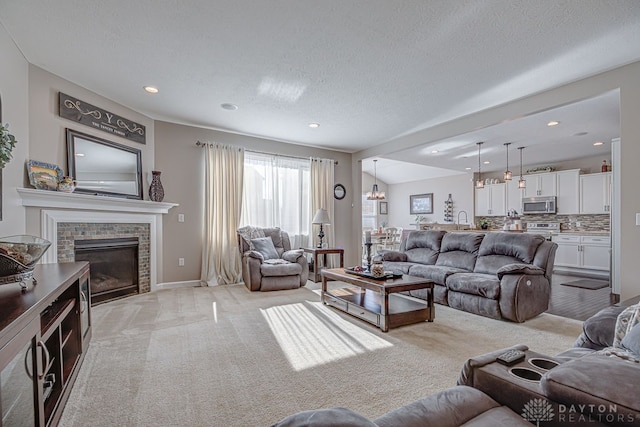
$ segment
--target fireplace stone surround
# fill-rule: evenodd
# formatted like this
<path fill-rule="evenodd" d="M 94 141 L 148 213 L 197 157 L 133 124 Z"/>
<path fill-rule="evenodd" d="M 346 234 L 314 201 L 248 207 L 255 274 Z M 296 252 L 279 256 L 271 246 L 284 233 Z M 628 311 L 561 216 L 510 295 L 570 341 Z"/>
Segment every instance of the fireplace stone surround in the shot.
<path fill-rule="evenodd" d="M 173 203 L 148 201 L 41 190 L 17 188 L 23 205 L 30 209 L 36 209 L 40 220 L 40 228 L 39 233 L 28 230 L 32 234 L 37 234 L 53 243 L 42 259 L 42 263 L 51 263 L 72 261 L 74 249 L 72 243 L 74 239 L 100 239 L 120 237 L 138 237 L 140 241 L 139 254 L 139 270 L 140 292 L 154 291 L 162 280 L 162 216 L 168 213 L 169 209 L 178 205 Z"/>

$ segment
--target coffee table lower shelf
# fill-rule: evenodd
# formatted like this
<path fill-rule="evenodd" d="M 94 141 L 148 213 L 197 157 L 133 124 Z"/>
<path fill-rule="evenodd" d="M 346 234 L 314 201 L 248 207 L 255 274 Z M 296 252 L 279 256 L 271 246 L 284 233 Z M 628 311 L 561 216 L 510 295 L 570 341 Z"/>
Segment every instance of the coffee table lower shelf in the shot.
<path fill-rule="evenodd" d="M 424 321 L 433 321 L 433 308 L 426 302 L 417 301 L 405 296 L 396 294 L 388 295 L 389 312 L 385 317 L 381 312 L 381 296 L 379 292 L 353 287 L 347 287 L 324 292 L 321 299 L 324 303 L 370 323 L 380 328 L 386 333 L 387 329 Z"/>

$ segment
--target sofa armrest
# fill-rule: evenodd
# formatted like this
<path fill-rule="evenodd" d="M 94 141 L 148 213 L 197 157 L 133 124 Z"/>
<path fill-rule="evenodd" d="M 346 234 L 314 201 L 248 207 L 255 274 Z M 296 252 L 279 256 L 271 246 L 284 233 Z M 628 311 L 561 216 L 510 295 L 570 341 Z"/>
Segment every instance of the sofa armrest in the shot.
<path fill-rule="evenodd" d="M 263 255 L 259 252 L 252 250 L 250 251 L 248 251 L 243 254 L 244 257 L 248 257 L 253 258 L 258 260 L 262 263 L 264 260 L 264 259 Z"/>
<path fill-rule="evenodd" d="M 305 426 L 322 427 L 342 426 L 349 427 L 376 427 L 376 424 L 354 411 L 343 407 L 336 407 L 331 408 L 303 411 L 289 416 L 270 427 L 301 427 Z"/>
<path fill-rule="evenodd" d="M 509 350 L 519 350 L 524 351 L 528 350 L 527 345 L 519 344 L 511 347 L 505 348 L 473 357 L 474 358 L 467 359 L 463 366 L 457 381 L 457 385 L 464 385 L 472 387 L 474 386 L 474 370 L 496 361 L 497 357 Z"/>
<path fill-rule="evenodd" d="M 282 254 L 281 258 L 289 262 L 296 263 L 298 260 L 298 258 L 303 256 L 303 250 L 299 249 L 295 249 L 293 250 L 286 251 Z"/>
<path fill-rule="evenodd" d="M 407 257 L 405 253 L 397 251 L 387 251 L 382 254 L 382 260 L 384 261 L 397 262 L 405 262 L 407 261 Z"/>
<path fill-rule="evenodd" d="M 516 274 L 539 275 L 544 275 L 544 270 L 541 268 L 531 264 L 521 263 L 513 263 L 502 266 L 498 269 L 496 273 L 499 280 L 501 280 L 504 275 L 509 274 Z"/>
<path fill-rule="evenodd" d="M 551 289 L 548 279 L 542 274 L 504 274 L 500 281 L 500 287 L 499 304 L 502 317 L 517 322 L 523 322 L 540 314 L 547 310 L 549 304 Z"/>
<path fill-rule="evenodd" d="M 300 276 L 300 286 L 304 286 L 308 280 L 309 274 L 309 269 L 308 260 L 304 253 L 303 249 L 295 249 L 284 252 L 280 258 L 292 263 L 296 263 L 300 265 L 302 269 Z"/>
<path fill-rule="evenodd" d="M 603 309 L 583 322 L 583 331 L 574 344 L 574 347 L 579 347 L 597 350 L 612 346 L 614 340 L 616 320 L 618 316 L 626 307 L 612 306 Z"/>

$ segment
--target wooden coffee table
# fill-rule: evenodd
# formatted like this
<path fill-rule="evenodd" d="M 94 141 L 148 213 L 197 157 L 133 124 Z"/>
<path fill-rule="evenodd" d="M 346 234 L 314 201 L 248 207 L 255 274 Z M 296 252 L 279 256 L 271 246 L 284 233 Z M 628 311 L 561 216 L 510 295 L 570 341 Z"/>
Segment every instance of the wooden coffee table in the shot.
<path fill-rule="evenodd" d="M 343 268 L 322 270 L 322 287 L 321 298 L 322 302 L 377 326 L 385 333 L 390 328 L 425 321 L 433 322 L 435 314 L 435 308 L 433 294 L 434 283 L 429 280 L 413 276 L 405 275 L 398 279 L 377 280 L 346 273 Z M 428 301 L 420 301 L 396 293 L 418 289 L 430 289 Z M 339 281 L 356 286 L 328 290 L 327 285 L 328 280 Z"/>

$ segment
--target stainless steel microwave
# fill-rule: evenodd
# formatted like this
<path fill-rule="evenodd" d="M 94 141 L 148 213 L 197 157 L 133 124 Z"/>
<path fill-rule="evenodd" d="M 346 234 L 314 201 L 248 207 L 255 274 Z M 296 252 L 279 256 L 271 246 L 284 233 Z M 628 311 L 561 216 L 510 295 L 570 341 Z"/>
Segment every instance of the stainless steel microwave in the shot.
<path fill-rule="evenodd" d="M 556 196 L 546 196 L 544 197 L 528 197 L 522 199 L 522 210 L 523 214 L 546 213 L 556 213 Z"/>

